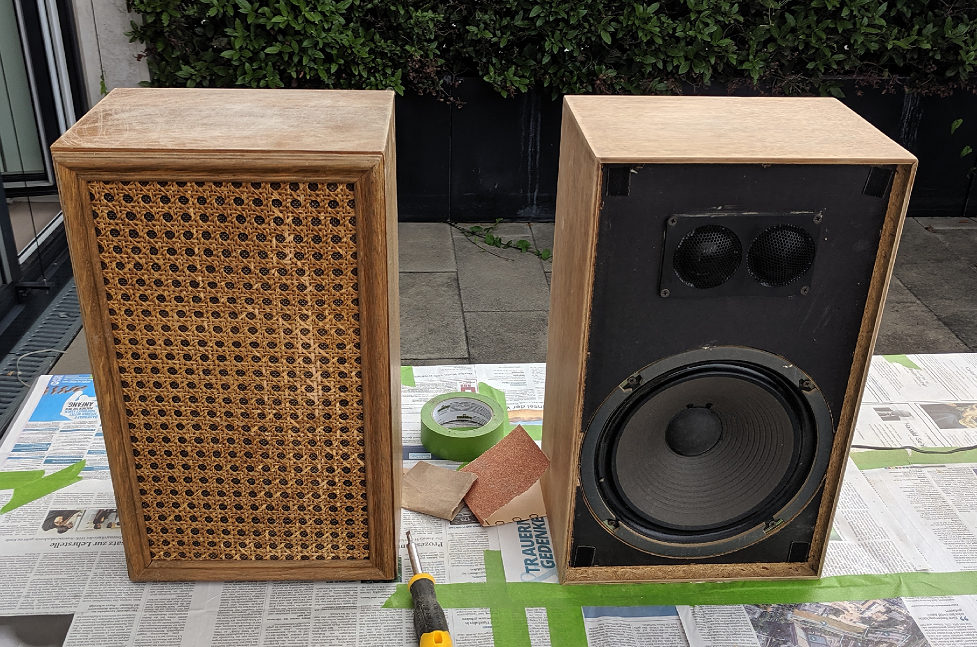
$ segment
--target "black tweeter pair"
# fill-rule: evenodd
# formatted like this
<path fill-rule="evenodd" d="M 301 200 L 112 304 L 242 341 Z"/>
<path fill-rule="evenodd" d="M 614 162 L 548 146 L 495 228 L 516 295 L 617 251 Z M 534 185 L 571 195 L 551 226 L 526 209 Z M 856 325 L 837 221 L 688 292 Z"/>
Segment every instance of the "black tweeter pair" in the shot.
<path fill-rule="evenodd" d="M 810 213 L 759 214 L 747 213 L 723 213 L 719 214 L 673 216 L 667 221 L 660 297 L 733 295 L 780 296 L 788 292 L 807 294 L 815 262 L 822 215 Z M 748 245 L 744 259 L 744 240 Z"/>

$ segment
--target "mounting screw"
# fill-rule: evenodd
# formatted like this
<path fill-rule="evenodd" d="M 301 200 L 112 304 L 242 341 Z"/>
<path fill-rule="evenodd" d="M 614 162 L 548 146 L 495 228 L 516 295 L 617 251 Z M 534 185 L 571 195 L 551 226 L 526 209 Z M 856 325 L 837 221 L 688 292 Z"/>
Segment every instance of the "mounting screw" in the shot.
<path fill-rule="evenodd" d="M 800 290 L 800 294 L 802 295 L 806 295 L 808 294 L 810 290 L 809 286 L 803 286 Z"/>
<path fill-rule="evenodd" d="M 673 217 L 670 217 L 667 222 L 669 226 L 674 226 L 678 223 L 677 218 Z"/>
<path fill-rule="evenodd" d="M 609 528 L 616 529 L 620 526 L 619 521 L 616 519 L 612 518 L 605 521 L 605 523 Z"/>
<path fill-rule="evenodd" d="M 622 388 L 632 390 L 636 388 L 640 385 L 642 381 L 642 377 L 639 375 L 632 375 L 627 379 Z"/>
<path fill-rule="evenodd" d="M 763 531 L 765 534 L 770 532 L 778 527 L 784 523 L 784 519 L 773 519 L 766 522 Z"/>
<path fill-rule="evenodd" d="M 812 381 L 808 379 L 801 379 L 798 384 L 801 389 L 806 392 L 809 392 L 815 389 L 814 385 Z"/>
<path fill-rule="evenodd" d="M 663 298 L 667 298 L 671 292 L 667 289 L 662 289 L 660 292 L 660 296 Z"/>
<path fill-rule="evenodd" d="M 814 223 L 819 223 L 823 220 L 823 215 L 819 213 L 815 215 L 813 219 Z"/>

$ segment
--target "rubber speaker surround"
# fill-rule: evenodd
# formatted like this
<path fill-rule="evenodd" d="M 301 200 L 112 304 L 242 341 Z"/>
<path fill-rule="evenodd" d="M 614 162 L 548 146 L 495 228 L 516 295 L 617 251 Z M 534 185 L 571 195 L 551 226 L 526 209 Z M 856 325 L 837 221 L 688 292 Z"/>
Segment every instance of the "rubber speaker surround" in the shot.
<path fill-rule="evenodd" d="M 699 289 L 707 289 L 717 287 L 729 279 L 736 271 L 742 261 L 742 245 L 735 233 L 726 227 L 715 225 L 705 225 L 696 228 L 685 235 L 676 248 L 673 255 L 673 268 L 678 278 L 691 287 Z"/>
<path fill-rule="evenodd" d="M 758 235 L 750 246 L 747 261 L 748 270 L 756 281 L 767 287 L 781 287 L 791 284 L 808 271 L 813 264 L 816 252 L 816 243 L 808 232 L 801 228 L 790 224 L 781 224 L 769 228 Z"/>
<path fill-rule="evenodd" d="M 693 558 L 719 555 L 756 543 L 794 517 L 815 494 L 825 474 L 833 436 L 830 414 L 822 395 L 804 373 L 781 358 L 761 350 L 731 347 L 694 350 L 654 364 L 634 374 L 603 402 L 586 432 L 581 459 L 581 479 L 587 504 L 608 531 L 637 549 L 668 557 Z M 722 424 L 721 434 L 699 453 L 684 455 L 671 447 L 667 432 L 673 420 L 691 407 L 708 409 Z"/>

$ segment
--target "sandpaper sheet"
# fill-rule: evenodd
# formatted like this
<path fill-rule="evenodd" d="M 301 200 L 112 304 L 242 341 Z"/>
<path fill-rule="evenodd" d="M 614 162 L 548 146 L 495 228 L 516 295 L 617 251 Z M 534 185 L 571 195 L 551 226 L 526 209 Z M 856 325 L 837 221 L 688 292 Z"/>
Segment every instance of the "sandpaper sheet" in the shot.
<path fill-rule="evenodd" d="M 420 461 L 404 475 L 402 483 L 402 504 L 403 508 L 449 520 L 453 519 L 462 507 L 464 497 L 476 481 L 478 475 L 439 467 Z"/>
<path fill-rule="evenodd" d="M 459 471 L 477 474 L 478 479 L 465 497 L 465 502 L 483 525 L 491 525 L 496 522 L 513 520 L 508 518 L 500 520 L 494 514 L 518 497 L 531 489 L 549 465 L 549 460 L 521 426 L 518 426 L 497 444 Z M 527 512 L 524 505 L 519 506 L 524 518 L 545 514 L 541 507 L 542 501 L 540 496 L 538 508 Z"/>

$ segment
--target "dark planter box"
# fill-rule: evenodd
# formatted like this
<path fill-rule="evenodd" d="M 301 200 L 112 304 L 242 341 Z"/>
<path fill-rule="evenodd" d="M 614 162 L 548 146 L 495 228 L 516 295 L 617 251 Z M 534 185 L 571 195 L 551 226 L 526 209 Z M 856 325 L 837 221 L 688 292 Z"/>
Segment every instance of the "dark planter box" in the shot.
<path fill-rule="evenodd" d="M 398 206 L 401 221 L 426 222 L 449 220 L 459 222 L 491 221 L 497 218 L 525 221 L 552 221 L 554 217 L 562 102 L 562 97 L 554 100 L 548 90 L 535 90 L 505 99 L 481 79 L 465 78 L 451 93 L 464 104 L 459 108 L 427 96 L 407 95 L 396 100 L 396 121 L 398 180 Z"/>
<path fill-rule="evenodd" d="M 475 222 L 501 219 L 525 221 L 551 221 L 554 217 L 558 165 L 562 96 L 554 99 L 547 88 L 535 89 L 512 98 L 503 98 L 480 78 L 464 78 L 451 94 L 464 105 L 456 107 L 428 96 L 408 95 L 397 98 L 398 199 L 401 222 Z M 961 158 L 959 153 L 966 144 L 977 149 L 977 94 L 960 90 L 947 97 L 893 93 L 843 80 L 844 103 L 917 156 L 920 161 L 909 209 L 909 216 L 977 217 L 977 189 L 971 171 L 977 152 Z M 727 94 L 726 87 L 686 88 L 688 94 Z M 964 118 L 964 124 L 951 136 L 950 125 L 957 118 Z M 749 89 L 735 94 L 754 94 Z"/>

